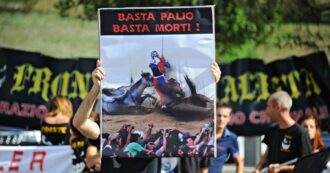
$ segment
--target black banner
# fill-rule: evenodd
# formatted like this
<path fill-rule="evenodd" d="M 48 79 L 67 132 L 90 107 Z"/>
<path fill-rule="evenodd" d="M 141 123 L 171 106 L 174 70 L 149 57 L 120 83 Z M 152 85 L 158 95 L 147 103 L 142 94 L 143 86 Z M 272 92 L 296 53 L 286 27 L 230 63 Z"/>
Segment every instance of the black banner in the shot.
<path fill-rule="evenodd" d="M 60 95 L 67 96 L 73 103 L 74 110 L 76 110 L 82 100 L 87 94 L 92 84 L 91 76 L 91 72 L 95 67 L 96 59 L 57 59 L 37 53 L 33 53 L 1 48 L 0 53 L 0 125 L 24 128 L 27 129 L 40 129 L 40 120 L 47 114 L 47 103 L 53 96 Z"/>
<path fill-rule="evenodd" d="M 192 7 L 186 8 L 183 7 L 179 8 L 156 8 L 134 9 L 100 9 L 99 12 L 100 20 L 100 35 L 138 35 L 142 34 L 146 35 L 163 34 L 198 34 L 213 33 L 212 20 L 212 7 L 211 7 L 190 8 Z"/>
<path fill-rule="evenodd" d="M 309 113 L 316 113 L 322 121 L 323 129 L 327 128 L 330 121 L 329 117 L 330 97 L 329 88 L 330 90 L 330 73 L 329 64 L 324 53 L 320 52 L 302 57 L 293 57 L 282 60 L 275 61 L 269 64 L 264 64 L 262 60 L 248 59 L 243 59 L 235 61 L 229 64 L 221 64 L 222 78 L 218 85 L 218 98 L 225 101 L 233 103 L 234 111 L 229 127 L 239 135 L 250 136 L 263 134 L 270 124 L 270 119 L 265 112 L 266 102 L 269 95 L 278 90 L 284 90 L 288 92 L 293 99 L 292 116 L 296 121 L 302 116 Z M 26 129 L 40 129 L 40 120 L 47 113 L 46 106 L 49 99 L 56 95 L 63 95 L 68 97 L 72 101 L 75 111 L 88 92 L 92 84 L 91 77 L 91 72 L 95 66 L 95 59 L 57 59 L 37 53 L 26 52 L 2 48 L 0 51 L 0 125 L 25 128 Z"/>
<path fill-rule="evenodd" d="M 230 64 L 221 64 L 222 78 L 218 85 L 218 98 L 223 101 L 232 103 L 234 108 L 231 122 L 229 127 L 239 135 L 248 136 L 263 134 L 270 124 L 270 119 L 265 111 L 267 99 L 273 92 L 283 90 L 288 92 L 293 99 L 293 105 L 291 109 L 291 115 L 296 120 L 307 114 L 314 113 L 324 122 L 329 122 L 329 115 L 328 111 L 330 107 L 330 74 L 329 65 L 325 53 L 321 52 L 301 57 L 292 57 L 282 60 L 275 61 L 269 64 L 264 64 L 262 60 L 248 59 L 243 59 L 235 61 Z M 327 125 L 323 122 L 323 130 Z"/>

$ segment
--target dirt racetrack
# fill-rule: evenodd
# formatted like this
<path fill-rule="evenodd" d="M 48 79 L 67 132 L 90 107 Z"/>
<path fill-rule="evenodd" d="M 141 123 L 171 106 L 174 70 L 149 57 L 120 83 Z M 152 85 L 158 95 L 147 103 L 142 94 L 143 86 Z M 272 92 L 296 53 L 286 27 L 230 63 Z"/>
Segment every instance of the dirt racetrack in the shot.
<path fill-rule="evenodd" d="M 142 131 L 145 133 L 147 130 L 149 122 L 153 122 L 154 126 L 152 133 L 154 133 L 160 129 L 165 129 L 175 127 L 179 130 L 183 132 L 188 132 L 192 135 L 195 135 L 204 124 L 208 123 L 214 118 L 193 121 L 189 120 L 179 119 L 173 117 L 165 113 L 164 113 L 157 109 L 154 109 L 151 113 L 144 115 L 112 115 L 114 116 L 106 115 L 102 115 L 102 133 L 115 133 L 121 128 L 123 124 L 130 124 L 136 127 L 134 128 Z"/>

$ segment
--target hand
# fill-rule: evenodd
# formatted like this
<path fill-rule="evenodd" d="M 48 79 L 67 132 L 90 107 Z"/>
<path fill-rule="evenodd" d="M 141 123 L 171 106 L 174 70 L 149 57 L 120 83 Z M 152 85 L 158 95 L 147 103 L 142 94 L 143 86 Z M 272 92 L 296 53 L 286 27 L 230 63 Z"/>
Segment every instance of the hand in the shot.
<path fill-rule="evenodd" d="M 217 64 L 216 62 L 211 65 L 211 70 L 215 78 L 215 81 L 218 82 L 220 80 L 221 76 L 221 71 L 219 67 L 218 62 Z"/>
<path fill-rule="evenodd" d="M 150 129 L 154 127 L 153 123 L 151 121 L 148 125 L 148 126 Z"/>
<path fill-rule="evenodd" d="M 99 88 L 101 83 L 101 79 L 102 81 L 105 77 L 105 71 L 103 67 L 102 68 L 100 60 L 97 60 L 96 67 L 93 71 L 92 74 L 92 78 L 94 85 L 95 86 Z"/>
<path fill-rule="evenodd" d="M 96 171 L 100 171 L 101 170 L 101 158 L 100 157 L 98 157 L 98 159 L 97 159 L 96 163 L 95 163 L 94 168 Z M 99 155 L 98 155 L 99 156 Z"/>
<path fill-rule="evenodd" d="M 98 171 L 102 170 L 101 169 L 101 163 L 97 163 L 95 166 L 95 170 Z"/>
<path fill-rule="evenodd" d="M 261 172 L 257 169 L 256 169 L 251 173 L 259 173 Z"/>
<path fill-rule="evenodd" d="M 278 163 L 274 163 L 276 164 L 270 164 L 268 167 L 268 173 L 277 173 L 281 171 Z"/>

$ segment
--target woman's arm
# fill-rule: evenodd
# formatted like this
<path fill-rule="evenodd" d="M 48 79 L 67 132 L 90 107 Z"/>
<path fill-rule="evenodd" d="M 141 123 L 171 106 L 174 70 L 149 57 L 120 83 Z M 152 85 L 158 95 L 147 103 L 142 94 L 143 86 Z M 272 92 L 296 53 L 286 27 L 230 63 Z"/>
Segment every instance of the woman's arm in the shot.
<path fill-rule="evenodd" d="M 100 133 L 100 129 L 97 123 L 96 123 L 89 119 L 89 117 L 91 113 L 96 100 L 99 94 L 100 90 L 100 86 L 101 80 L 103 80 L 105 76 L 105 72 L 101 65 L 100 61 L 98 59 L 96 67 L 92 73 L 93 86 L 89 92 L 80 105 L 78 109 L 75 114 L 73 121 L 73 124 L 85 137 L 93 139 L 99 138 L 98 137 Z"/>

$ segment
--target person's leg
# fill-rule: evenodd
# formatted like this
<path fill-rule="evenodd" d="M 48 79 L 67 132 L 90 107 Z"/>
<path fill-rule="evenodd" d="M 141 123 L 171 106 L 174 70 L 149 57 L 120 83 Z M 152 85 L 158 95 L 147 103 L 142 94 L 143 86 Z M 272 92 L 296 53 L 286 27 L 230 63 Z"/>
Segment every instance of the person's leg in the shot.
<path fill-rule="evenodd" d="M 164 95 L 166 91 L 166 84 L 164 80 L 164 78 L 160 77 L 156 78 L 154 78 L 153 81 L 154 87 L 160 99 L 160 105 L 162 110 L 165 111 L 166 108 L 164 99 Z"/>

